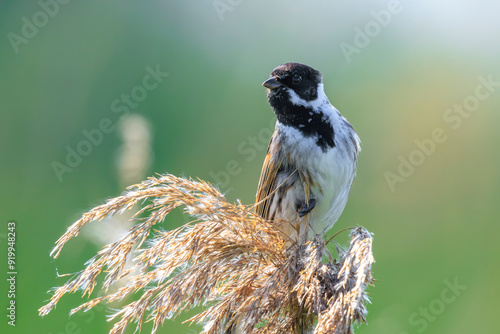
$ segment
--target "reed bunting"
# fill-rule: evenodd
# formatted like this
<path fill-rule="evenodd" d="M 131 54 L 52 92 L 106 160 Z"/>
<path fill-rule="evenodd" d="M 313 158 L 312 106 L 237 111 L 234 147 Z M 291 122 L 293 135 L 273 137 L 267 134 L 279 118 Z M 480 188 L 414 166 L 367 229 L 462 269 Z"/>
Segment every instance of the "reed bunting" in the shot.
<path fill-rule="evenodd" d="M 256 212 L 263 217 L 279 224 L 280 228 L 292 241 L 301 242 L 309 240 L 315 235 L 322 235 L 332 227 L 340 216 L 347 202 L 351 186 L 356 174 L 357 158 L 360 148 L 360 139 L 351 125 L 329 101 L 324 91 L 321 73 L 311 67 L 297 63 L 287 63 L 274 68 L 270 78 L 262 84 L 267 88 L 268 101 L 277 117 L 275 128 L 262 169 L 256 197 Z"/>
<path fill-rule="evenodd" d="M 274 221 L 290 240 L 290 243 L 296 242 L 301 245 L 316 235 L 322 235 L 332 227 L 340 216 L 347 202 L 349 192 L 356 173 L 357 157 L 360 150 L 360 140 L 352 126 L 329 101 L 324 92 L 321 73 L 306 65 L 295 63 L 286 63 L 274 69 L 270 78 L 262 84 L 268 89 L 268 101 L 277 116 L 277 120 L 262 170 L 257 191 L 255 211 L 264 218 Z M 241 334 L 242 330 L 236 321 L 226 330 L 224 334 Z"/>

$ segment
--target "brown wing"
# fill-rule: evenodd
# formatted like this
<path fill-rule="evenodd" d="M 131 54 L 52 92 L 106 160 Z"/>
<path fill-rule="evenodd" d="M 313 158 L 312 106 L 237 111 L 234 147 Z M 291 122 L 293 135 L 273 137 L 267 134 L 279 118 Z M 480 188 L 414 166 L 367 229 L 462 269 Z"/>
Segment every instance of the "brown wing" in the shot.
<path fill-rule="evenodd" d="M 256 213 L 266 219 L 273 219 L 269 217 L 271 204 L 275 195 L 271 193 L 275 190 L 276 184 L 276 176 L 281 166 L 280 160 L 278 157 L 278 149 L 276 141 L 276 129 L 270 142 L 261 173 L 256 198 L 256 204 L 255 209 Z"/>

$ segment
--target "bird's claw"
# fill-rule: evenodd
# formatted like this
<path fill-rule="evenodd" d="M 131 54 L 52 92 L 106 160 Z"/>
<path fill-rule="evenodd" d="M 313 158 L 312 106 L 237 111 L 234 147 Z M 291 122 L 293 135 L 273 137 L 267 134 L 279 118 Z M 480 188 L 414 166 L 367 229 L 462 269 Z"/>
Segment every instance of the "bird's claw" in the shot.
<path fill-rule="evenodd" d="M 307 205 L 304 201 L 303 203 L 299 205 L 298 210 L 299 217 L 303 217 L 309 213 L 316 205 L 316 203 L 315 199 L 310 199 Z"/>

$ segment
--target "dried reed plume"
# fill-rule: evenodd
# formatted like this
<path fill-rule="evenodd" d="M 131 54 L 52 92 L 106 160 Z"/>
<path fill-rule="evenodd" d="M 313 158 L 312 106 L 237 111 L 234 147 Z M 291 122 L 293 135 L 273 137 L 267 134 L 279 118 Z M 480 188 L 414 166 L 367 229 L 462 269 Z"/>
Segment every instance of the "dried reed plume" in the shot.
<path fill-rule="evenodd" d="M 181 311 L 202 305 L 204 310 L 187 321 L 203 324 L 202 334 L 219 334 L 234 325 L 244 333 L 352 333 L 353 321 L 365 321 L 366 309 L 363 303 L 368 300 L 365 289 L 371 283 L 372 247 L 372 235 L 360 226 L 352 230 L 349 250 L 339 250 L 339 261 L 332 260 L 324 241 L 320 235 L 304 245 L 293 244 L 272 224 L 254 213 L 253 207 L 228 203 L 218 191 L 206 182 L 189 180 L 171 175 L 161 175 L 132 186 L 121 196 L 114 198 L 84 214 L 81 219 L 74 223 L 58 241 L 51 254 L 56 258 L 67 241 L 77 235 L 82 227 L 90 221 L 102 219 L 131 208 L 136 204 L 146 201 L 146 206 L 138 213 L 147 216 L 136 220 L 137 224 L 120 240 L 106 246 L 87 262 L 86 268 L 55 291 L 48 304 L 39 309 L 39 314 L 43 316 L 49 313 L 64 294 L 82 290 L 82 295 L 91 294 L 102 271 L 106 272 L 102 287 L 106 294 L 91 300 L 72 310 L 70 314 L 82 310 L 87 311 L 101 302 L 115 302 L 140 292 L 139 298 L 123 307 L 109 319 L 117 321 L 109 333 L 123 333 L 129 324 L 135 323 L 139 330 L 145 321 L 153 321 L 153 334 L 165 320 L 177 316 Z M 196 220 L 169 232 L 156 231 L 152 237 L 146 240 L 154 225 L 164 220 L 167 214 L 180 205 Z M 127 278 L 127 284 L 112 293 L 107 290 L 115 281 L 133 271 L 137 274 Z M 124 266 L 128 256 L 133 258 L 135 267 L 124 270 Z"/>
<path fill-rule="evenodd" d="M 117 181 L 121 189 L 131 184 L 139 182 L 145 178 L 149 173 L 147 172 L 153 160 L 152 143 L 152 133 L 151 126 L 145 117 L 139 114 L 132 113 L 120 120 L 118 128 L 122 144 L 115 153 L 116 159 L 116 169 Z M 134 225 L 134 221 L 130 219 L 136 214 L 140 208 L 138 204 L 134 207 L 119 215 L 115 215 L 105 220 L 105 224 L 92 225 L 82 231 L 82 236 L 100 248 L 104 245 L 116 240 L 123 235 Z"/>

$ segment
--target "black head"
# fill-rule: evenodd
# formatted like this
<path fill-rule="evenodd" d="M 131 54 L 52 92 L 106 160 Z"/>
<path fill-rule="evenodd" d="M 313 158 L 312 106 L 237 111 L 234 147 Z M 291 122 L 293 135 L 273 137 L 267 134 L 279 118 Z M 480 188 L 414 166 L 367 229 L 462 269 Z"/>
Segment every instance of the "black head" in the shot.
<path fill-rule="evenodd" d="M 318 96 L 318 86 L 322 81 L 322 77 L 320 72 L 306 65 L 295 63 L 286 63 L 275 68 L 271 74 L 271 78 L 264 82 L 263 85 L 269 89 L 268 93 L 269 101 L 273 107 L 282 100 L 290 100 L 290 96 L 287 90 L 292 89 L 303 101 L 314 101 Z"/>
<path fill-rule="evenodd" d="M 333 126 L 321 109 L 320 103 L 329 103 L 327 99 L 318 103 L 307 103 L 317 100 L 320 92 L 324 95 L 323 91 L 318 92 L 319 86 L 322 82 L 322 76 L 320 72 L 308 66 L 297 63 L 287 63 L 277 67 L 273 70 L 269 79 L 262 84 L 268 89 L 268 100 L 270 104 L 277 116 L 278 120 L 281 124 L 293 127 L 301 131 L 304 136 L 317 138 L 318 145 L 324 150 L 335 145 L 334 140 Z M 297 95 L 292 98 L 293 92 Z"/>

